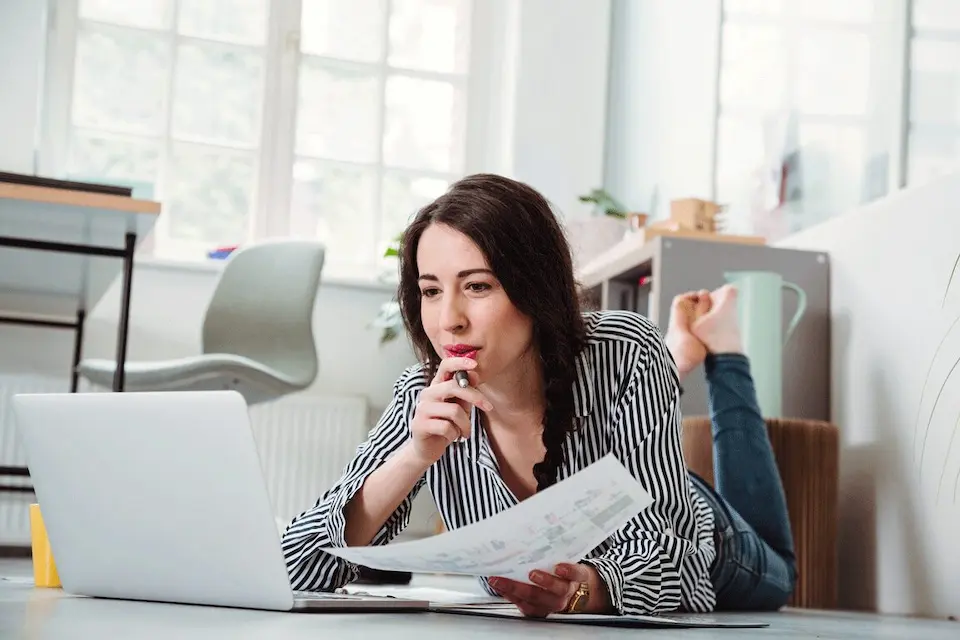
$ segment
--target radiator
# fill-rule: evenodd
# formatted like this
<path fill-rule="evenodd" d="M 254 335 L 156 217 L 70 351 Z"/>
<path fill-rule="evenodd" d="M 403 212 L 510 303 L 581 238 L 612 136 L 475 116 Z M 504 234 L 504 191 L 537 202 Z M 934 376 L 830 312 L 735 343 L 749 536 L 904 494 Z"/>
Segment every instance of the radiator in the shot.
<path fill-rule="evenodd" d="M 250 408 L 251 425 L 261 461 L 263 475 L 278 523 L 288 522 L 293 516 L 312 505 L 322 493 L 336 481 L 358 445 L 366 438 L 369 427 L 367 403 L 364 398 L 300 394 Z M 25 464 L 25 456 L 17 436 L 10 405 L 11 395 L 18 393 L 43 393 L 68 391 L 68 385 L 62 380 L 45 377 L 0 375 L 0 465 L 21 466 Z M 27 545 L 30 541 L 28 507 L 35 499 L 32 493 L 0 493 L 0 545 Z M 29 484 L 29 479 L 4 479 L 5 484 Z"/>

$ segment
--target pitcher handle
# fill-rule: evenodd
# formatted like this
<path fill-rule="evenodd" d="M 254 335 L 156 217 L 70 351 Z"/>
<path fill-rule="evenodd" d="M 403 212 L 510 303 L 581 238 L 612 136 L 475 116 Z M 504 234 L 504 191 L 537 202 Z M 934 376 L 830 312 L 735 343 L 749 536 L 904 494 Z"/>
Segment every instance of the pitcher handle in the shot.
<path fill-rule="evenodd" d="M 793 291 L 797 295 L 798 301 L 797 309 L 786 330 L 784 340 L 784 344 L 788 341 L 803 315 L 806 309 L 807 303 L 807 296 L 804 290 L 792 283 L 783 281 L 782 286 Z"/>

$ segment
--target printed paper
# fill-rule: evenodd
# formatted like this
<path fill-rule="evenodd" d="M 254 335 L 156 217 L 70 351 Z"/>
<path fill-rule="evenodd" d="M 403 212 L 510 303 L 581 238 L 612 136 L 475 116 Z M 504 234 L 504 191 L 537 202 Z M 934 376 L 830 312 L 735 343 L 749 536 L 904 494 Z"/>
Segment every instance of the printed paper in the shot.
<path fill-rule="evenodd" d="M 588 467 L 511 508 L 483 521 L 422 540 L 377 546 L 338 548 L 326 547 L 324 551 L 360 565 L 383 570 L 460 574 L 480 576 L 501 576 L 527 582 L 529 573 L 535 568 L 551 572 L 557 563 L 578 561 L 652 502 L 652 498 L 614 456 L 608 455 Z"/>

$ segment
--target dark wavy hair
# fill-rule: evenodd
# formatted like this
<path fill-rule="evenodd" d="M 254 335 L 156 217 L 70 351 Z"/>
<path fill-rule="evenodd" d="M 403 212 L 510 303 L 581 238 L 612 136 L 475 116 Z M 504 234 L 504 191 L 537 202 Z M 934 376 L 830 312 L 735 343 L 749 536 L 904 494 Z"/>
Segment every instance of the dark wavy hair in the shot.
<path fill-rule="evenodd" d="M 440 360 L 423 328 L 421 317 L 421 296 L 416 258 L 419 240 L 424 230 L 432 224 L 444 224 L 466 235 L 479 247 L 512 303 L 533 321 L 534 340 L 538 349 L 543 373 L 545 410 L 542 439 L 546 450 L 544 459 L 533 467 L 539 491 L 555 483 L 558 471 L 563 462 L 563 443 L 568 433 L 576 428 L 573 399 L 577 357 L 585 343 L 585 326 L 581 314 L 570 249 L 563 231 L 547 200 L 529 185 L 497 175 L 476 173 L 453 184 L 447 192 L 420 210 L 401 238 L 399 254 L 400 279 L 398 297 L 405 326 L 417 356 L 424 363 L 428 380 L 434 376 Z"/>

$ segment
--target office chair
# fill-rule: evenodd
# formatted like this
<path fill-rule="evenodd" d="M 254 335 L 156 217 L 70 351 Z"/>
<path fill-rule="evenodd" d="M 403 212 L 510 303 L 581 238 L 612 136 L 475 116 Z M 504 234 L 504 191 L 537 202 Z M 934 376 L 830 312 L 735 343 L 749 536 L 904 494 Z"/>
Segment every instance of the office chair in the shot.
<path fill-rule="evenodd" d="M 325 245 L 316 241 L 283 239 L 262 242 L 239 250 L 228 258 L 206 311 L 202 329 L 202 353 L 196 356 L 162 361 L 126 362 L 125 367 L 125 391 L 217 390 L 230 389 L 241 393 L 249 405 L 264 402 L 307 388 L 315 379 L 318 371 L 317 353 L 312 326 L 312 317 L 325 256 Z M 110 388 L 117 362 L 104 359 L 85 359 L 78 366 L 78 373 L 93 384 Z"/>

